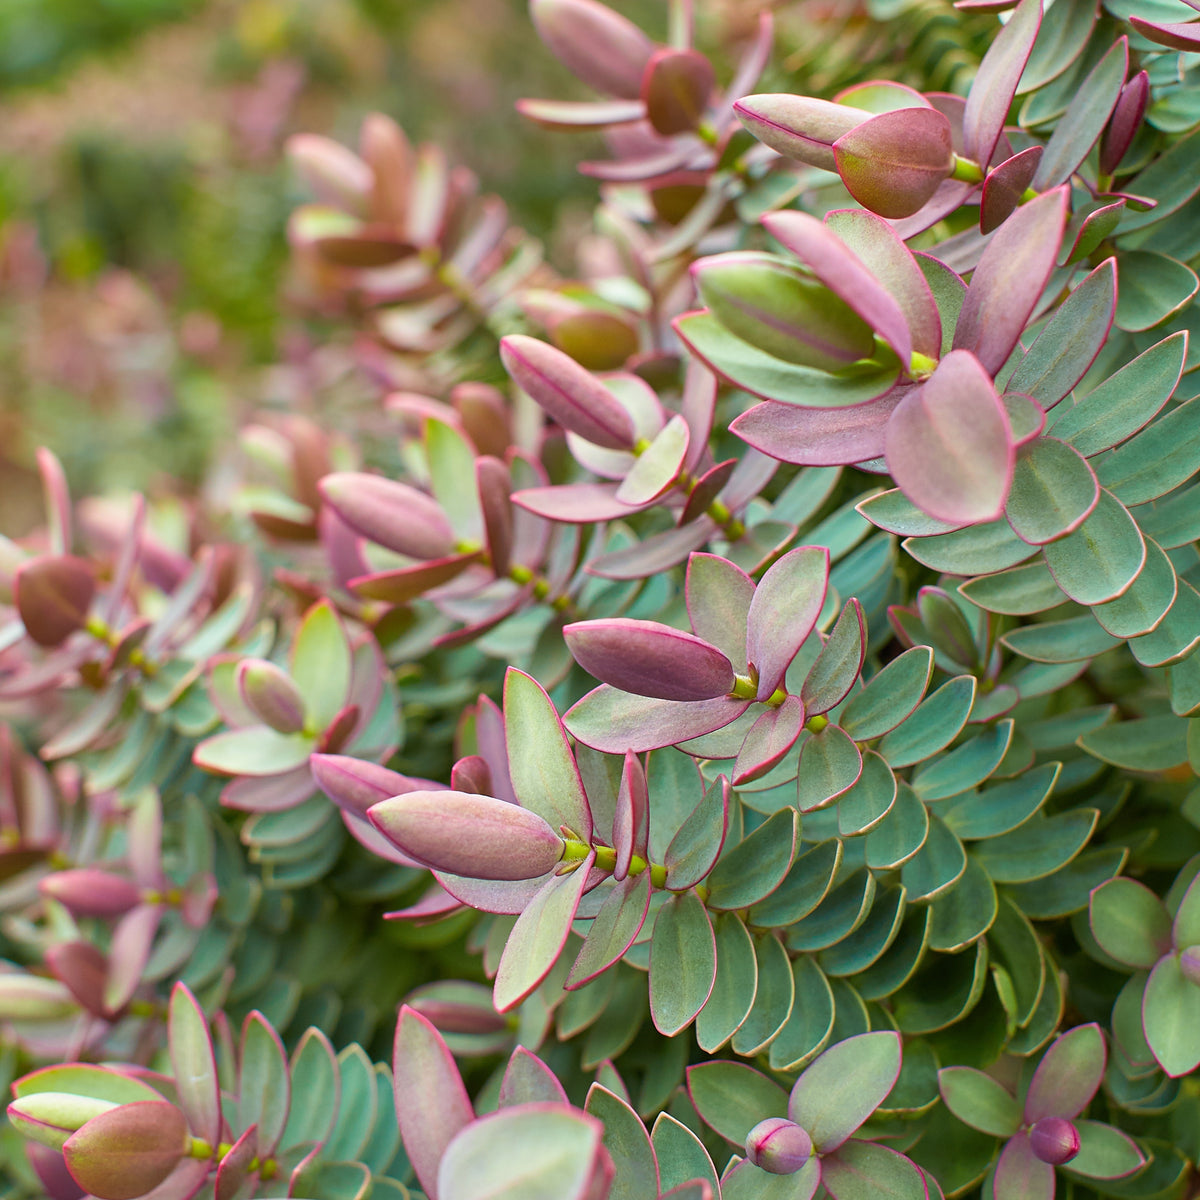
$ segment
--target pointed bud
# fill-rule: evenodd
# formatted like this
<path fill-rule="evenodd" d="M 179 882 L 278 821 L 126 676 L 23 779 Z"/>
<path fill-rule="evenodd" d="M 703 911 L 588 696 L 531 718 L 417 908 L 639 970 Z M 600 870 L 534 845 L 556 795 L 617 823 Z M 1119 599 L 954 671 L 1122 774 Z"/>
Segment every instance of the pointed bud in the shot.
<path fill-rule="evenodd" d="M 264 659 L 251 658 L 240 662 L 236 670 L 236 682 L 241 699 L 248 709 L 262 722 L 279 733 L 288 734 L 299 732 L 304 728 L 306 706 L 303 697 L 294 681 L 278 666 Z"/>
<path fill-rule="evenodd" d="M 734 111 L 746 129 L 761 142 L 785 156 L 831 172 L 837 171 L 833 147 L 834 142 L 872 116 L 868 111 L 815 98 L 788 94 L 760 94 L 746 97 L 734 103 Z"/>
<path fill-rule="evenodd" d="M 454 552 L 455 542 L 453 531 L 440 505 L 430 496 L 407 485 L 378 476 L 355 472 L 329 474 L 320 481 L 319 490 L 326 503 L 359 535 L 386 548 L 415 559 L 426 560 L 446 557 Z"/>
<path fill-rule="evenodd" d="M 71 1135 L 92 1119 L 118 1107 L 115 1103 L 86 1096 L 56 1092 L 37 1092 L 17 1099 L 8 1105 L 7 1114 L 14 1127 L 25 1137 L 54 1149 L 60 1149 Z"/>
<path fill-rule="evenodd" d="M 1143 69 L 1124 85 L 1100 142 L 1099 159 L 1099 171 L 1108 176 L 1114 173 L 1131 145 L 1142 123 L 1149 101 L 1149 88 L 1148 73 Z"/>
<path fill-rule="evenodd" d="M 1053 1165 L 1062 1165 L 1076 1157 L 1080 1149 L 1080 1139 L 1078 1131 L 1070 1121 L 1057 1117 L 1050 1117 L 1037 1121 L 1030 1131 L 1030 1144 L 1034 1156 L 1041 1161 Z"/>
<path fill-rule="evenodd" d="M 845 303 L 813 277 L 771 255 L 737 251 L 705 257 L 691 268 L 701 296 L 717 321 L 733 334 L 758 349 L 786 361 L 833 372 L 872 355 L 876 339 L 872 328 Z"/>
<path fill-rule="evenodd" d="M 166 1101 L 137 1101 L 114 1108 L 90 1120 L 67 1140 L 63 1148 L 66 1164 L 72 1176 L 86 1191 L 102 1200 L 135 1200 L 156 1188 L 182 1162 L 190 1147 L 190 1137 L 186 1120 L 180 1110 Z"/>
<path fill-rule="evenodd" d="M 552 869 L 561 857 L 565 843 L 540 815 L 498 799 L 455 791 L 417 791 L 385 800 L 373 806 L 368 815 L 373 824 L 405 853 L 432 868 L 476 879 L 519 880 L 536 878 Z"/>
<path fill-rule="evenodd" d="M 937 109 L 920 107 L 890 111 L 871 118 L 840 137 L 832 146 L 837 168 L 846 187 L 860 204 L 884 218 L 895 219 L 909 216 L 920 210 L 953 171 L 955 162 L 949 119 Z"/>
<path fill-rule="evenodd" d="M 42 879 L 39 884 L 40 893 L 61 902 L 75 917 L 91 917 L 110 918 L 122 916 L 142 901 L 140 889 L 126 878 L 97 868 L 78 868 L 54 873 Z"/>
<path fill-rule="evenodd" d="M 747 1160 L 766 1171 L 778 1175 L 790 1175 L 800 1170 L 808 1161 L 812 1154 L 812 1142 L 808 1133 L 800 1126 L 784 1118 L 774 1117 L 764 1120 L 754 1127 L 747 1136 L 745 1144 Z"/>
<path fill-rule="evenodd" d="M 70 555 L 43 555 L 23 563 L 17 568 L 13 578 L 14 603 L 29 635 L 35 643 L 45 647 L 55 647 L 85 625 L 96 586 L 94 573 L 90 564 L 84 560 Z"/>
<path fill-rule="evenodd" d="M 632 22 L 596 0 L 531 0 L 530 12 L 538 33 L 547 48 L 579 79 L 601 93 L 628 99 L 638 99 L 646 66 L 654 50 L 654 43 Z"/>
<path fill-rule="evenodd" d="M 509 335 L 500 342 L 502 361 L 510 377 L 560 425 L 595 445 L 616 450 L 631 450 L 637 439 L 632 419 L 615 397 L 598 379 L 563 352 L 546 343 L 525 335 Z"/>
<path fill-rule="evenodd" d="M 1193 946 L 1184 950 L 1180 956 L 1180 966 L 1182 974 L 1192 983 L 1200 986 L 1200 946 Z"/>
<path fill-rule="evenodd" d="M 699 637 L 656 622 L 623 618 L 613 618 L 578 622 L 565 626 L 562 633 L 572 654 L 581 667 L 601 681 L 628 693 L 671 700 L 694 701 L 710 699 L 728 694 L 736 684 L 732 663 L 721 651 Z"/>

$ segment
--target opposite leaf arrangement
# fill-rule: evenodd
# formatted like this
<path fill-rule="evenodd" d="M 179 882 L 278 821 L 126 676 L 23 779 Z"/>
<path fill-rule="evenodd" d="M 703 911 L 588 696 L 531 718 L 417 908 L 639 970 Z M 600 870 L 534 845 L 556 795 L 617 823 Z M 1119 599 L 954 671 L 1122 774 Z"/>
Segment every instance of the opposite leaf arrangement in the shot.
<path fill-rule="evenodd" d="M 595 220 L 566 279 L 464 168 L 374 114 L 356 152 L 311 134 L 290 143 L 296 168 L 316 197 L 290 223 L 297 295 L 343 326 L 365 375 L 381 387 L 380 415 L 264 413 L 203 499 L 72 501 L 58 460 L 42 451 L 46 528 L 3 544 L 0 649 L 0 1060 L 12 1087 L 0 1189 L 15 1199 L 519 1200 L 1054 1200 L 1184 1200 L 1200 1176 L 1200 397 L 1189 398 L 1200 252 L 1199 32 L 1191 0 L 962 0 L 961 7 L 1004 16 L 962 96 L 863 75 L 826 99 L 771 62 L 774 20 L 763 15 L 735 64 L 697 49 L 691 3 L 672 0 L 663 44 L 596 0 L 531 0 L 532 26 L 597 100 L 524 99 L 518 111 L 549 132 L 599 131 L 611 156 L 580 165 L 601 186 Z"/>

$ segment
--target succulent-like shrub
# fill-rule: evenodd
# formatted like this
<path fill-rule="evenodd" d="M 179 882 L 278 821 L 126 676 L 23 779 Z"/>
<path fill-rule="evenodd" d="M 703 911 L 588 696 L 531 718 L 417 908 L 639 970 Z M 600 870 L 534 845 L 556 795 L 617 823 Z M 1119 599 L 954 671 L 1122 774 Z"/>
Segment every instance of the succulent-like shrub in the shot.
<path fill-rule="evenodd" d="M 1193 12 L 1166 0 L 964 2 L 1005 15 L 962 96 L 872 79 L 825 98 L 770 65 L 772 17 L 730 62 L 695 45 L 691 4 L 671 3 L 666 44 L 594 0 L 531 0 L 536 33 L 596 98 L 522 100 L 520 112 L 549 131 L 601 130 L 610 156 L 580 165 L 601 187 L 593 232 L 579 240 L 575 279 L 560 277 L 469 172 L 376 114 L 364 122 L 359 152 L 314 135 L 294 138 L 291 156 L 315 198 L 292 219 L 296 295 L 348 324 L 383 417 L 269 415 L 243 432 L 241 459 L 181 519 L 144 500 L 73 506 L 57 459 L 42 452 L 46 528 L 4 547 L 0 763 L 0 1018 L 11 1085 L 9 1194 L 109 1200 L 268 1197 L 461 1200 L 926 1200 L 975 1192 L 991 1200 L 1193 1196 L 1200 1156 L 1200 491 L 1200 398 L 1190 399 L 1200 165 Z"/>

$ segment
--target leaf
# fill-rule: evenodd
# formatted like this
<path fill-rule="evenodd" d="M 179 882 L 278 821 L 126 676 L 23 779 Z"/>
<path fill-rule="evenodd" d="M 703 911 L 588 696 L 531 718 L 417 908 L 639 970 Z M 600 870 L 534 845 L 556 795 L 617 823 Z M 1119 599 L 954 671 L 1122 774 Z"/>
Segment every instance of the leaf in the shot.
<path fill-rule="evenodd" d="M 751 1058 L 763 1052 L 781 1030 L 790 1016 L 795 999 L 793 974 L 790 959 L 779 938 L 770 933 L 756 938 L 757 984 L 754 1002 L 750 1012 L 732 1038 L 732 1049 L 741 1057 Z"/>
<path fill-rule="evenodd" d="M 869 402 L 849 408 L 809 408 L 767 400 L 731 421 L 730 430 L 751 446 L 782 461 L 815 466 L 844 465 L 879 457 L 883 454 L 887 421 L 907 389 L 898 387 Z"/>
<path fill-rule="evenodd" d="M 687 1071 L 688 1094 L 701 1119 L 720 1135 L 739 1147 L 743 1146 L 747 1135 L 754 1126 L 767 1117 L 788 1115 L 788 1093 L 769 1078 L 745 1064 L 716 1060 L 690 1066 Z"/>
<path fill-rule="evenodd" d="M 943 800 L 979 786 L 997 770 L 1009 748 L 1013 735 L 1013 721 L 1006 720 L 979 732 L 974 738 L 916 772 L 912 780 L 913 790 L 925 801 Z"/>
<path fill-rule="evenodd" d="M 1036 171 L 1044 148 L 1039 145 L 1033 145 L 1003 161 L 989 171 L 985 177 L 980 200 L 980 233 L 989 234 L 999 227 L 1017 208 Z"/>
<path fill-rule="evenodd" d="M 595 1161 L 604 1130 L 596 1119 L 562 1105 L 536 1104 L 509 1108 L 481 1117 L 462 1130 L 447 1146 L 437 1176 L 436 1200 L 525 1200 L 529 1197 L 552 1195 L 567 1200 L 583 1200 L 590 1194 Z"/>
<path fill-rule="evenodd" d="M 696 1019 L 695 1030 L 697 1043 L 707 1054 L 715 1053 L 745 1022 L 753 1006 L 757 990 L 757 963 L 754 942 L 740 916 L 733 913 L 718 913 L 714 920 L 717 969 L 712 992 Z"/>
<path fill-rule="evenodd" d="M 705 792 L 693 811 L 681 825 L 665 852 L 663 862 L 666 869 L 668 886 L 674 890 L 681 891 L 694 886 L 709 874 L 720 855 L 728 831 L 729 813 L 729 788 L 727 780 L 722 775 Z"/>
<path fill-rule="evenodd" d="M 803 731 L 805 716 L 804 706 L 796 696 L 789 694 L 778 708 L 762 712 L 751 726 L 739 750 L 732 774 L 735 787 L 752 781 L 766 774 L 785 757 Z"/>
<path fill-rule="evenodd" d="M 780 886 L 792 863 L 799 836 L 799 818 L 794 810 L 787 808 L 775 813 L 720 858 L 708 878 L 706 903 L 710 908 L 729 910 L 748 908 L 766 898 Z"/>
<path fill-rule="evenodd" d="M 1118 260 L 1119 283 L 1116 322 L 1119 327 L 1131 331 L 1141 331 L 1155 327 L 1177 312 L 1195 295 L 1200 283 L 1192 270 L 1177 260 L 1155 251 L 1135 250 L 1122 254 Z"/>
<path fill-rule="evenodd" d="M 625 1102 L 598 1083 L 593 1083 L 588 1092 L 584 1110 L 602 1122 L 604 1129 L 604 1145 L 613 1159 L 615 1172 L 609 1200 L 658 1200 L 658 1169 L 650 1138 L 641 1119 Z"/>
<path fill-rule="evenodd" d="M 1146 1163 L 1146 1157 L 1128 1135 L 1109 1125 L 1089 1120 L 1080 1120 L 1074 1123 L 1080 1139 L 1080 1148 L 1077 1156 L 1064 1166 L 1071 1173 L 1089 1178 L 1102 1179 L 1119 1179 L 1132 1174 Z"/>
<path fill-rule="evenodd" d="M 1099 500 L 1090 516 L 1069 536 L 1044 547 L 1046 561 L 1057 583 L 1068 596 L 1081 604 L 1094 605 L 1113 600 L 1128 589 L 1144 566 L 1146 559 L 1146 546 L 1136 523 L 1121 502 L 1108 490 L 1102 489 Z"/>
<path fill-rule="evenodd" d="M 814 626 L 823 606 L 828 583 L 829 553 L 825 547 L 805 546 L 789 552 L 776 561 L 759 582 L 748 613 L 747 655 L 750 665 L 758 671 L 757 698 L 767 700 L 782 682 L 787 668 Z"/>
<path fill-rule="evenodd" d="M 884 955 L 899 932 L 904 916 L 907 894 L 904 887 L 892 887 L 885 890 L 873 903 L 868 917 L 850 937 L 820 953 L 820 967 L 827 975 L 839 978 L 854 975 L 868 968 Z"/>
<path fill-rule="evenodd" d="M 851 736 L 861 742 L 879 737 L 896 727 L 915 710 L 925 692 L 932 674 L 933 656 L 928 647 L 916 646 L 902 653 L 869 680 L 863 690 L 851 697 L 840 717 L 839 724 Z"/>
<path fill-rule="evenodd" d="M 823 714 L 837 705 L 850 691 L 857 679 L 865 657 L 866 641 L 866 627 L 861 605 L 856 599 L 850 599 L 846 604 L 802 684 L 801 696 L 807 716 Z"/>
<path fill-rule="evenodd" d="M 813 912 L 828 894 L 841 861 L 841 844 L 835 838 L 815 845 L 796 859 L 779 888 L 763 901 L 752 908 L 750 915 L 753 924 L 767 927 L 789 925 Z"/>
<path fill-rule="evenodd" d="M 675 415 L 640 454 L 618 489 L 616 497 L 619 502 L 633 506 L 641 506 L 661 497 L 678 482 L 688 452 L 689 442 L 688 428 L 683 418 Z"/>
<path fill-rule="evenodd" d="M 197 766 L 223 775 L 249 777 L 266 777 L 279 775 L 305 765 L 316 745 L 313 738 L 303 733 L 281 734 L 264 725 L 231 730 L 206 739 L 197 745 L 192 758 Z"/>
<path fill-rule="evenodd" d="M 310 1027 L 304 1034 L 292 1055 L 289 1065 L 292 1091 L 290 1110 L 280 1145 L 285 1148 L 307 1141 L 324 1142 L 332 1129 L 340 1103 L 340 1080 L 336 1058 L 326 1037 L 320 1030 Z"/>
<path fill-rule="evenodd" d="M 745 670 L 745 631 L 749 610 L 754 594 L 754 582 L 747 574 L 723 557 L 707 553 L 695 553 L 689 556 L 686 581 L 686 600 L 689 618 L 696 635 L 722 651 L 738 670 Z"/>
<path fill-rule="evenodd" d="M 592 818 L 586 795 L 560 719 L 546 692 L 530 675 L 510 667 L 505 676 L 504 707 L 507 754 L 513 787 L 522 806 L 544 817 L 554 830 L 564 825 L 585 841 L 590 839 L 593 831 Z"/>
<path fill-rule="evenodd" d="M 788 1105 L 788 1118 L 808 1131 L 815 1148 L 823 1156 L 835 1151 L 863 1124 L 890 1092 L 900 1073 L 902 1047 L 899 1035 L 892 1032 L 869 1033 L 846 1039 L 823 1053 L 806 1069 L 792 1089 Z"/>
<path fill-rule="evenodd" d="M 172 990 L 168 1012 L 168 1037 L 170 1058 L 180 1104 L 192 1133 L 214 1145 L 218 1142 L 221 1125 L 221 1110 L 216 1066 L 212 1042 L 207 1022 L 193 995 L 183 983 L 176 983 Z"/>
<path fill-rule="evenodd" d="M 172 1104 L 160 1100 L 129 1103 L 97 1114 L 69 1136 L 62 1148 L 71 1179 L 89 1192 L 118 1200 L 150 1193 L 165 1181 L 184 1159 L 189 1138 L 188 1126 L 183 1114 Z"/>
<path fill-rule="evenodd" d="M 649 869 L 635 876 L 628 875 L 616 885 L 605 900 L 584 941 L 564 986 L 569 989 L 581 987 L 621 958 L 640 933 L 647 916 L 651 894 Z"/>
<path fill-rule="evenodd" d="M 930 900 L 943 894 L 961 878 L 966 868 L 967 860 L 962 843 L 945 825 L 936 814 L 931 814 L 928 831 L 921 848 L 902 866 L 901 882 L 907 894 L 914 902 Z"/>
<path fill-rule="evenodd" d="M 1195 1019 L 1196 989 L 1183 973 L 1178 956 L 1168 955 L 1160 960 L 1151 973 L 1146 985 L 1142 1013 L 1146 1039 L 1156 1061 L 1168 1075 L 1175 1078 L 1189 1074 L 1200 1065 L 1200 1026 Z"/>
<path fill-rule="evenodd" d="M 709 1184 L 711 1196 L 719 1196 L 719 1184 L 714 1166 L 703 1144 L 692 1130 L 668 1113 L 662 1111 L 655 1120 L 652 1135 L 660 1176 L 660 1188 L 665 1192 L 693 1180 L 703 1180 Z"/>
<path fill-rule="evenodd" d="M 810 812 L 824 807 L 842 795 L 859 780 L 862 770 L 862 756 L 857 744 L 839 725 L 831 724 L 818 733 L 811 734 L 802 747 L 798 775 L 797 806 L 801 812 Z"/>
<path fill-rule="evenodd" d="M 929 1191 L 922 1173 L 907 1157 L 888 1147 L 872 1142 L 855 1140 L 846 1143 L 835 1155 L 822 1162 L 822 1183 L 834 1200 L 927 1200 Z"/>
<path fill-rule="evenodd" d="M 940 809 L 941 816 L 952 830 L 963 840 L 980 840 L 1001 835 L 1019 827 L 1041 808 L 1050 794 L 1061 770 L 1060 763 L 1047 763 L 1033 768 L 1010 780 L 980 792 L 958 797 Z"/>
<path fill-rule="evenodd" d="M 1001 520 L 929 537 L 907 538 L 901 545 L 913 558 L 938 572 L 968 576 L 994 573 L 1016 565 L 1029 557 L 1035 551 L 1018 539 L 1006 521 Z"/>
<path fill-rule="evenodd" d="M 86 560 L 63 554 L 37 556 L 20 563 L 16 568 L 12 580 L 12 598 L 25 629 L 33 641 L 43 647 L 56 647 L 85 624 L 96 589 L 94 570 Z"/>
<path fill-rule="evenodd" d="M 1200 594 L 1184 579 L 1177 579 L 1177 594 L 1168 611 L 1153 631 L 1130 640 L 1129 647 L 1135 659 L 1145 666 L 1169 665 L 1188 656 L 1200 641 Z"/>
<path fill-rule="evenodd" d="M 993 880 L 999 883 L 1016 883 L 1039 879 L 1052 873 L 1073 859 L 1085 846 L 1095 826 L 1098 815 L 1095 809 L 1077 808 L 1045 818 L 1038 816 L 1027 821 L 1009 833 L 988 839 L 973 850 Z"/>
<path fill-rule="evenodd" d="M 1132 879 L 1118 878 L 1104 883 L 1091 894 L 1089 908 L 1089 919 L 1092 933 L 1103 952 L 1132 967 L 1149 970 L 1171 946 L 1171 919 L 1159 898 L 1144 885 Z"/>
<path fill-rule="evenodd" d="M 1131 586 L 1124 594 L 1109 602 L 1093 607 L 1092 614 L 1100 625 L 1114 637 L 1132 638 L 1140 636 L 1157 629 L 1173 605 L 1178 594 L 1178 582 L 1174 568 L 1166 553 L 1154 542 L 1146 537 L 1146 562 Z"/>
<path fill-rule="evenodd" d="M 523 1000 L 542 982 L 553 966 L 567 939 L 594 860 L 594 851 L 570 874 L 552 876 L 525 907 L 509 934 L 496 974 L 494 1000 L 497 1012 L 507 1012 Z"/>
<path fill-rule="evenodd" d="M 1032 1151 L 1028 1132 L 1022 1131 L 1008 1141 L 1002 1150 L 994 1171 L 993 1188 L 999 1190 L 999 1194 L 1006 1197 L 1019 1197 L 1023 1200 L 1053 1200 L 1055 1192 L 1055 1181 L 1054 1168 L 1035 1157 Z"/>
<path fill-rule="evenodd" d="M 278 1145 L 288 1119 L 291 1100 L 290 1075 L 283 1045 L 277 1033 L 258 1012 L 251 1012 L 243 1027 L 239 1063 L 238 1100 L 238 1128 L 245 1129 L 258 1126 L 258 1151 L 270 1156 Z"/>
<path fill-rule="evenodd" d="M 645 118 L 645 105 L 638 99 L 616 99 L 597 101 L 570 101 L 539 99 L 520 99 L 515 102 L 516 111 L 544 128 L 555 130 L 600 129 L 641 120 Z"/>
<path fill-rule="evenodd" d="M 1106 1062 L 1106 1051 L 1104 1038 L 1099 1026 L 1094 1023 L 1077 1027 L 1059 1035 L 1047 1050 L 1033 1075 L 1024 1101 L 1023 1114 L 1025 1121 L 1031 1124 L 1048 1117 L 1074 1118 L 1085 1109 L 1098 1089 L 1103 1078 Z"/>
<path fill-rule="evenodd" d="M 938 1072 L 939 1090 L 946 1105 L 957 1118 L 973 1128 L 1004 1139 L 1014 1134 L 1021 1122 L 1021 1110 L 1013 1096 L 994 1079 L 980 1071 L 966 1067 L 947 1067 Z"/>
<path fill-rule="evenodd" d="M 704 905 L 692 890 L 671 897 L 660 909 L 655 921 L 650 954 L 650 1008 L 655 1027 L 666 1037 L 672 1037 L 688 1026 L 707 1002 L 713 987 L 717 968 L 715 939 L 712 926 Z"/>
<path fill-rule="evenodd" d="M 928 810 L 906 783 L 899 787 L 896 800 L 883 820 L 868 833 L 865 845 L 867 866 L 874 870 L 888 870 L 896 868 L 911 859 L 924 845 L 929 833 L 930 823 Z"/>
<path fill-rule="evenodd" d="M 925 760 L 952 742 L 965 724 L 975 700 L 976 682 L 974 676 L 962 675 L 950 680 L 930 696 L 899 726 L 886 735 L 878 746 L 879 752 L 893 769 Z"/>
<path fill-rule="evenodd" d="M 1156 499 L 1188 480 L 1200 467 L 1200 404 L 1193 398 L 1157 420 L 1123 445 L 1097 461 L 1097 473 L 1103 486 L 1108 487 L 1123 504 L 1139 504 Z"/>
<path fill-rule="evenodd" d="M 1029 544 L 1042 545 L 1064 537 L 1078 528 L 1093 511 L 1099 499 L 1100 491 L 1095 474 L 1084 458 L 1068 444 L 1055 438 L 1039 437 L 1021 447 L 1017 453 L 1011 489 L 1005 511 L 1008 522 L 1021 539 Z"/>
<path fill-rule="evenodd" d="M 1182 765 L 1187 759 L 1187 723 L 1175 716 L 1161 716 L 1121 722 L 1080 736 L 1077 743 L 1090 754 L 1123 769 L 1137 771 L 1161 771 Z"/>
<path fill-rule="evenodd" d="M 837 807 L 838 831 L 842 837 L 860 836 L 875 828 L 890 812 L 897 795 L 897 778 L 879 754 L 871 749 L 862 752 L 862 771 L 857 782 L 841 796 Z"/>
<path fill-rule="evenodd" d="M 673 49 L 664 47 L 654 51 L 646 65 L 641 84 L 641 95 L 650 124 L 659 135 L 668 136 L 692 131 L 699 122 L 707 105 L 715 83 L 713 67 L 706 56 L 692 49 Z"/>

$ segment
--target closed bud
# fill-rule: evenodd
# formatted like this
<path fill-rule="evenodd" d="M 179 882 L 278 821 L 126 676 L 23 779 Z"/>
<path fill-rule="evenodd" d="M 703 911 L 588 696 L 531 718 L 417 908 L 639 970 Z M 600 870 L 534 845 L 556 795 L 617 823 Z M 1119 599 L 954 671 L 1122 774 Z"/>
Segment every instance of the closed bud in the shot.
<path fill-rule="evenodd" d="M 539 35 L 547 47 L 576 77 L 602 94 L 631 99 L 638 99 L 646 66 L 654 50 L 654 43 L 632 22 L 596 0 L 531 0 L 530 12 Z"/>
<path fill-rule="evenodd" d="M 551 870 L 562 856 L 564 841 L 539 814 L 491 797 L 455 791 L 417 791 L 387 799 L 373 806 L 368 815 L 374 826 L 406 854 L 438 870 L 474 879 L 517 880 L 536 878 Z"/>
<path fill-rule="evenodd" d="M 78 868 L 57 872 L 40 880 L 39 889 L 42 894 L 60 902 L 76 917 L 90 917 L 111 918 L 121 916 L 142 901 L 140 889 L 124 877 L 96 868 Z"/>
<path fill-rule="evenodd" d="M 159 1186 L 186 1157 L 190 1146 L 190 1137 L 186 1120 L 180 1110 L 166 1101 L 139 1101 L 115 1107 L 90 1120 L 64 1143 L 63 1152 L 68 1169 L 73 1177 L 87 1192 L 101 1200 L 135 1200 Z"/>
<path fill-rule="evenodd" d="M 1080 1139 L 1077 1129 L 1070 1121 L 1059 1117 L 1048 1117 L 1036 1122 L 1030 1131 L 1030 1144 L 1034 1156 L 1041 1161 L 1053 1165 L 1060 1165 L 1069 1162 L 1078 1154 L 1080 1147 Z"/>
<path fill-rule="evenodd" d="M 782 1117 L 772 1117 L 764 1120 L 754 1127 L 747 1136 L 745 1144 L 747 1160 L 766 1171 L 778 1175 L 790 1175 L 800 1170 L 810 1159 L 813 1147 L 809 1134 L 800 1126 Z"/>
<path fill-rule="evenodd" d="M 55 647 L 84 626 L 96 587 L 94 571 L 87 561 L 68 555 L 43 555 L 23 563 L 17 569 L 13 578 L 14 603 L 27 632 L 34 642 L 45 647 Z"/>
<path fill-rule="evenodd" d="M 760 94 L 746 97 L 734 103 L 735 113 L 749 132 L 761 142 L 782 155 L 831 172 L 837 171 L 832 143 L 872 116 L 869 111 L 811 97 L 786 94 Z"/>
<path fill-rule="evenodd" d="M 1099 155 L 1099 171 L 1108 176 L 1114 173 L 1131 145 L 1141 125 L 1149 100 L 1149 87 L 1148 74 L 1144 69 L 1124 85 L 1100 142 Z"/>
<path fill-rule="evenodd" d="M 248 709 L 262 722 L 278 732 L 285 734 L 296 733 L 303 729 L 305 720 L 305 702 L 296 684 L 280 667 L 266 660 L 253 658 L 239 662 L 236 672 L 236 680 L 240 696 Z"/>
<path fill-rule="evenodd" d="M 340 808 L 357 816 L 366 817 L 368 808 L 381 801 L 413 789 L 415 784 L 406 777 L 378 764 L 348 756 L 316 753 L 311 756 L 309 762 L 315 781 L 328 798 Z"/>
<path fill-rule="evenodd" d="M 418 560 L 441 558 L 454 552 L 455 538 L 449 522 L 440 506 L 432 497 L 407 485 L 378 476 L 355 472 L 329 474 L 320 481 L 319 490 L 324 501 L 360 536 L 396 552 Z"/>
<path fill-rule="evenodd" d="M 701 297 L 717 321 L 734 335 L 765 353 L 789 362 L 833 372 L 872 355 L 876 339 L 872 327 L 818 280 L 772 255 L 737 251 L 701 259 L 692 269 Z"/>
<path fill-rule="evenodd" d="M 696 636 L 656 622 L 623 618 L 613 618 L 578 622 L 565 626 L 562 633 L 575 660 L 595 678 L 625 692 L 668 700 L 696 701 L 716 698 L 730 693 L 736 682 L 731 661 L 716 647 Z"/>
<path fill-rule="evenodd" d="M 1183 951 L 1180 956 L 1180 966 L 1182 974 L 1192 983 L 1200 986 L 1200 946 L 1191 946 Z"/>
<path fill-rule="evenodd" d="M 92 1119 L 118 1107 L 116 1103 L 72 1093 L 40 1092 L 18 1098 L 8 1105 L 7 1114 L 14 1127 L 25 1137 L 54 1149 L 60 1149 L 71 1135 Z"/>

